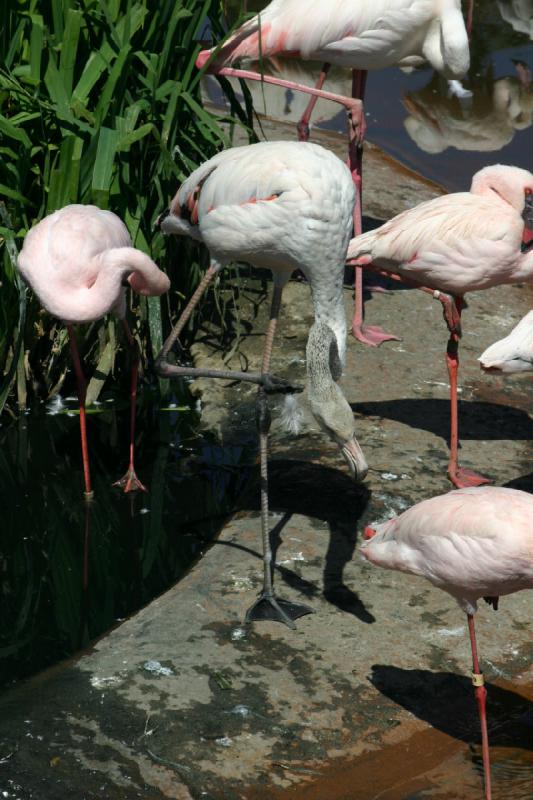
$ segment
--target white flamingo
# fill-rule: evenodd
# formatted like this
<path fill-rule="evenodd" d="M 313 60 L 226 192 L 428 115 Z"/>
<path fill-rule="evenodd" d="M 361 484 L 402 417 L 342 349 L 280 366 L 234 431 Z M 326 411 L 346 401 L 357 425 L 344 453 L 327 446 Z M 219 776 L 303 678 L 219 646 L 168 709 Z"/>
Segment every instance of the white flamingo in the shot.
<path fill-rule="evenodd" d="M 326 0 L 273 0 L 266 8 L 235 31 L 221 47 L 200 52 L 197 61 L 197 67 L 208 66 L 209 71 L 220 75 L 256 80 L 311 94 L 311 100 L 298 125 L 300 139 L 308 140 L 309 122 L 317 97 L 322 97 L 341 104 L 347 109 L 349 117 L 349 165 L 358 195 L 353 219 L 356 236 L 362 232 L 361 207 L 362 151 L 365 123 L 362 101 L 364 97 L 367 70 L 394 66 L 419 66 L 427 61 L 440 73 L 450 78 L 461 78 L 469 69 L 468 37 L 461 11 L 461 0 Z M 323 62 L 323 67 L 314 89 L 297 82 L 282 79 L 249 70 L 235 69 L 232 65 L 237 61 L 247 59 L 255 61 L 274 56 L 286 56 Z M 362 271 L 356 268 L 356 306 L 352 327 L 355 336 L 366 344 L 375 345 L 395 337 L 385 333 L 376 326 L 363 327 L 362 286 Z M 322 89 L 331 64 L 353 69 L 352 98 L 326 92 Z"/>
<path fill-rule="evenodd" d="M 311 611 L 307 606 L 291 603 L 274 595 L 271 577 L 271 557 L 268 530 L 267 447 L 270 421 L 266 396 L 268 392 L 292 391 L 291 385 L 269 374 L 274 335 L 284 287 L 294 270 L 301 269 L 310 284 L 316 322 L 311 330 L 307 346 L 308 392 L 312 411 L 320 425 L 338 444 L 355 477 L 361 479 L 366 473 L 367 465 L 356 439 L 353 413 L 336 381 L 340 378 L 345 355 L 347 326 L 343 300 L 344 262 L 352 225 L 354 190 L 348 169 L 335 155 L 317 145 L 294 142 L 264 142 L 221 152 L 196 169 L 180 188 L 160 221 L 164 233 L 190 236 L 205 243 L 210 252 L 211 264 L 162 349 L 156 367 L 160 375 L 197 375 L 245 380 L 259 384 L 257 403 L 261 466 L 261 515 L 264 568 L 264 586 L 258 600 L 247 613 L 246 619 L 275 619 L 294 627 L 293 620 Z M 191 369 L 168 364 L 167 356 L 207 285 L 224 266 L 235 259 L 272 270 L 274 286 L 269 326 L 265 337 L 261 373 Z"/>

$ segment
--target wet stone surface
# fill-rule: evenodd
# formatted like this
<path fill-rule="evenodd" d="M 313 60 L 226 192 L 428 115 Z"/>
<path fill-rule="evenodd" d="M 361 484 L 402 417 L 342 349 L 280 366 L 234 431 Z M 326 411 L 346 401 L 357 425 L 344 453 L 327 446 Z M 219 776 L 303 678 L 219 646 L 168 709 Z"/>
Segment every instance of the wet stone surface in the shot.
<path fill-rule="evenodd" d="M 373 568 L 356 555 L 364 524 L 391 516 L 427 496 L 447 491 L 448 390 L 444 356 L 447 333 L 438 303 L 418 292 L 393 290 L 390 294 L 374 294 L 366 306 L 367 319 L 401 335 L 403 340 L 368 350 L 351 339 L 342 386 L 356 413 L 359 439 L 371 468 L 364 486 L 354 485 L 334 446 L 308 420 L 305 432 L 292 438 L 282 432 L 274 409 L 270 493 L 276 588 L 283 597 L 311 605 L 315 613 L 298 620 L 296 632 L 268 621 L 244 627 L 244 615 L 260 588 L 262 572 L 257 468 L 216 543 L 180 583 L 92 646 L 89 652 L 8 691 L 0 698 L 0 790 L 9 798 L 199 798 L 223 800 L 262 798 L 476 798 L 482 796 L 477 715 L 469 681 L 469 648 L 464 617 L 452 599 L 418 579 Z M 463 464 L 488 474 L 496 483 L 532 490 L 531 382 L 527 377 L 506 380 L 480 374 L 476 358 L 488 344 L 506 334 L 531 305 L 531 296 L 521 287 L 505 287 L 469 297 L 462 344 L 460 427 Z M 504 599 L 497 614 L 485 606 L 478 615 L 478 640 L 489 691 L 489 726 L 494 749 L 494 798 L 508 797 L 509 776 L 533 774 L 531 704 L 533 693 L 530 635 L 531 595 L 525 592 Z M 197 380 L 192 390 L 201 396 L 203 423 L 227 442 L 249 440 L 254 430 L 254 388 Z M 287 286 L 272 367 L 278 375 L 304 378 L 305 339 L 312 318 L 308 286 L 295 280 Z M 261 277 L 246 279 L 236 324 L 243 335 L 228 365 L 258 365 L 268 311 Z M 197 365 L 222 363 L 213 333 L 205 329 L 193 351 Z M 346 287 L 347 314 L 351 314 L 352 290 Z"/>

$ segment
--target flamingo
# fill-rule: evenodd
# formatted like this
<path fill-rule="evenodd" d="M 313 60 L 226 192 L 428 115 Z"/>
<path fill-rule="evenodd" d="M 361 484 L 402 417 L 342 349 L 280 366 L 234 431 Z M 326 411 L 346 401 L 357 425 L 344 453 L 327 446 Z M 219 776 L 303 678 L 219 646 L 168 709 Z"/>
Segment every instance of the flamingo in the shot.
<path fill-rule="evenodd" d="M 269 374 L 273 343 L 283 289 L 294 270 L 301 269 L 309 281 L 316 319 L 307 343 L 308 394 L 312 411 L 319 424 L 338 445 L 355 479 L 363 479 L 368 466 L 356 438 L 353 414 L 337 382 L 341 375 L 345 357 L 347 325 L 343 301 L 343 268 L 350 234 L 355 193 L 348 169 L 336 156 L 318 145 L 294 142 L 264 142 L 222 151 L 195 170 L 181 186 L 168 209 L 159 219 L 163 233 L 190 236 L 205 243 L 210 252 L 210 266 L 163 347 L 155 365 L 160 376 L 192 375 L 238 379 L 258 383 L 257 407 L 261 477 L 261 521 L 264 575 L 263 587 L 258 599 L 247 612 L 245 620 L 274 619 L 295 628 L 293 620 L 312 611 L 308 606 L 289 602 L 273 594 L 268 519 L 267 447 L 270 422 L 267 393 L 298 390 L 289 383 Z M 168 355 L 205 288 L 224 266 L 235 259 L 272 270 L 274 283 L 269 325 L 265 339 L 260 373 L 195 369 L 168 364 Z"/>
<path fill-rule="evenodd" d="M 529 311 L 513 329 L 509 335 L 503 339 L 496 342 L 487 348 L 479 358 L 481 368 L 486 372 L 507 373 L 525 372 L 533 370 L 533 311 Z"/>
<path fill-rule="evenodd" d="M 445 318 L 449 331 L 446 361 L 450 379 L 451 428 L 448 476 L 457 487 L 474 486 L 489 482 L 486 478 L 458 466 L 457 374 L 459 361 L 458 348 L 461 331 L 462 298 L 465 292 L 519 282 L 533 282 L 533 252 L 528 252 L 524 242 L 533 236 L 533 174 L 520 168 L 494 164 L 474 174 L 470 191 L 445 195 L 423 203 L 398 215 L 379 228 L 351 240 L 348 250 L 348 259 L 389 275 L 430 293 L 443 304 Z"/>
<path fill-rule="evenodd" d="M 200 52 L 196 63 L 199 68 L 206 66 L 211 73 L 260 81 L 311 94 L 311 99 L 298 125 L 299 139 L 306 141 L 309 134 L 309 121 L 316 101 L 320 97 L 339 103 L 347 109 L 349 118 L 349 164 L 357 194 L 354 216 L 355 235 L 361 234 L 362 143 L 366 127 L 362 103 L 364 96 L 367 70 L 399 65 L 413 67 L 428 61 L 435 70 L 450 78 L 462 78 L 469 69 L 469 52 L 468 37 L 461 11 L 461 0 L 315 0 L 273 0 L 266 8 L 239 28 L 222 46 Z M 241 59 L 259 60 L 277 56 L 287 56 L 324 62 L 315 88 L 249 70 L 235 69 L 232 65 Z M 384 341 L 398 338 L 384 332 L 377 326 L 363 327 L 362 270 L 356 267 L 356 304 L 352 327 L 354 335 L 365 344 L 376 346 Z M 352 69 L 352 98 L 336 95 L 322 90 L 331 64 Z"/>
<path fill-rule="evenodd" d="M 160 295 L 167 291 L 170 285 L 169 279 L 148 256 L 133 247 L 127 228 L 116 214 L 92 205 L 71 204 L 48 215 L 30 229 L 25 238 L 18 260 L 20 272 L 47 310 L 65 323 L 68 329 L 72 358 L 77 379 L 79 404 L 81 442 L 86 501 L 93 498 L 90 473 L 85 415 L 86 382 L 81 365 L 73 324 L 92 322 L 113 311 L 121 320 L 132 355 L 131 380 L 131 407 L 129 465 L 127 472 L 116 484 L 127 492 L 138 489 L 147 491 L 136 475 L 134 465 L 134 444 L 138 359 L 136 344 L 126 319 L 125 286 L 129 285 L 140 295 Z"/>
<path fill-rule="evenodd" d="M 497 611 L 499 597 L 533 587 L 533 530 L 531 524 L 533 512 L 533 497 L 524 491 L 499 487 L 472 487 L 454 491 L 422 501 L 395 518 L 366 529 L 360 553 L 365 559 L 378 566 L 422 576 L 454 597 L 467 616 L 473 663 L 473 682 L 480 715 L 486 800 L 491 799 L 490 766 L 486 714 L 486 691 L 478 660 L 474 621 L 478 601 L 481 596 Z"/>

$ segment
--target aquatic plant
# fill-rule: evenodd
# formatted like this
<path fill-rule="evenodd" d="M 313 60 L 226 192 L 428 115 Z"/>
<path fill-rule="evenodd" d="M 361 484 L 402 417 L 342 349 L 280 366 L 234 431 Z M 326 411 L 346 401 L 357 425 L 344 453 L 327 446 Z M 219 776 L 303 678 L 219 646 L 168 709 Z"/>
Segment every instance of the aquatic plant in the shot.
<path fill-rule="evenodd" d="M 92 203 L 115 212 L 127 223 L 133 242 L 169 272 L 174 286 L 167 297 L 130 300 L 136 338 L 145 357 L 158 351 L 164 330 L 197 280 L 201 267 L 197 249 L 186 243 L 168 245 L 153 227 L 157 216 L 181 180 L 204 159 L 228 144 L 230 129 L 219 124 L 227 118 L 205 112 L 199 98 L 199 73 L 193 65 L 207 28 L 219 39 L 223 33 L 219 0 L 177 0 L 171 3 L 158 3 L 153 0 L 8 0 L 0 36 L 0 263 L 2 268 L 0 302 L 0 412 L 14 383 L 21 408 L 31 396 L 47 397 L 59 390 L 67 370 L 67 340 L 63 326 L 43 312 L 31 296 L 25 309 L 26 290 L 13 265 L 25 234 L 35 221 L 70 202 Z M 122 357 L 113 319 L 86 328 L 81 341 L 93 378 L 88 399 L 96 397 L 105 377 Z M 251 110 L 242 111 L 229 87 L 232 121 L 249 122 Z"/>

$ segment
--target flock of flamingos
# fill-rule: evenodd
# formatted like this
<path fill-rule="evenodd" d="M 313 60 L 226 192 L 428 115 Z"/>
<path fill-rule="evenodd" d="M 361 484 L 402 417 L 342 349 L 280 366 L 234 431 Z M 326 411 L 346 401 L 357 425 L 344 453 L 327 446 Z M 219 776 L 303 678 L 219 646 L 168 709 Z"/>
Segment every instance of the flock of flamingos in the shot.
<path fill-rule="evenodd" d="M 375 565 L 421 575 L 453 596 L 467 616 L 473 659 L 473 680 L 481 721 L 486 799 L 491 795 L 484 683 L 477 656 L 473 616 L 482 597 L 496 609 L 499 596 L 533 587 L 533 497 L 522 491 L 481 485 L 488 480 L 457 465 L 457 375 L 463 294 L 501 284 L 533 283 L 533 173 L 516 167 L 495 164 L 473 175 L 470 191 L 444 195 L 405 211 L 373 231 L 361 233 L 361 164 L 364 127 L 363 99 L 366 71 L 392 65 L 415 66 L 428 61 L 444 77 L 459 80 L 469 68 L 468 26 L 472 24 L 472 2 L 464 22 L 459 0 L 273 0 L 263 12 L 244 24 L 220 46 L 199 54 L 197 65 L 212 73 L 267 81 L 310 94 L 309 104 L 298 128 L 300 142 L 265 142 L 222 151 L 199 167 L 183 183 L 158 222 L 164 234 L 187 235 L 205 244 L 211 254 L 210 266 L 155 362 L 158 374 L 169 377 L 196 374 L 256 382 L 261 469 L 261 519 L 264 554 L 264 587 L 246 620 L 275 619 L 295 628 L 294 620 L 312 610 L 274 595 L 268 529 L 267 445 L 270 420 L 268 394 L 286 393 L 289 419 L 300 387 L 271 373 L 271 356 L 283 287 L 298 268 L 309 282 L 315 318 L 306 344 L 308 392 L 312 412 L 323 430 L 337 443 L 356 480 L 363 480 L 368 466 L 356 437 L 353 414 L 338 383 L 344 365 L 348 327 L 343 302 L 344 264 L 357 266 L 356 301 L 361 304 L 360 268 L 376 270 L 429 293 L 441 302 L 449 335 L 446 354 L 451 390 L 451 452 L 448 473 L 457 490 L 421 502 L 394 519 L 366 530 L 361 554 Z M 85 384 L 73 326 L 113 312 L 121 318 L 133 354 L 130 465 L 119 484 L 127 491 L 144 488 L 134 472 L 134 439 L 137 360 L 133 338 L 125 318 L 125 286 L 143 295 L 160 295 L 169 289 L 169 279 L 147 255 L 134 248 L 124 223 L 114 213 L 92 206 L 70 205 L 42 219 L 27 234 L 19 259 L 19 269 L 46 309 L 67 324 L 78 386 L 86 499 L 92 496 L 85 422 Z M 168 355 L 206 287 L 216 274 L 234 259 L 273 271 L 273 297 L 260 372 L 198 370 L 169 363 Z M 348 110 L 349 146 L 348 167 L 329 151 L 307 142 L 311 114 L 317 96 L 335 100 Z M 505 339 L 489 347 L 479 360 L 487 371 L 512 372 L 533 369 L 533 310 Z M 234 67 L 235 62 L 278 55 L 325 62 L 315 89 Z M 324 90 L 330 64 L 353 69 L 353 96 L 341 97 Z M 375 345 L 391 337 L 375 326 L 364 326 L 360 304 L 355 312 L 352 330 L 361 341 Z"/>

